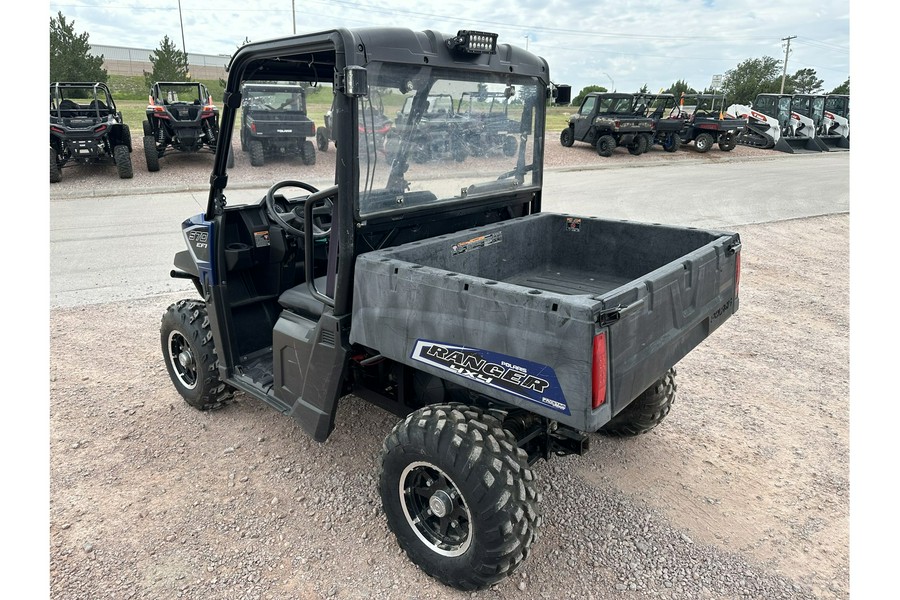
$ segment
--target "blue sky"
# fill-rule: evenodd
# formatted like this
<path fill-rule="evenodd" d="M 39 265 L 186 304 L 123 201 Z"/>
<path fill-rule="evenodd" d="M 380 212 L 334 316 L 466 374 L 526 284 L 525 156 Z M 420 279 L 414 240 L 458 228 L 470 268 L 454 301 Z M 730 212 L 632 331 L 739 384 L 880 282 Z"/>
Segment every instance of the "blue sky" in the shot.
<path fill-rule="evenodd" d="M 656 91 L 682 78 L 699 90 L 709 85 L 713 74 L 722 74 L 747 58 L 784 56 L 783 37 L 792 36 L 788 73 L 807 67 L 815 68 L 827 92 L 849 77 L 849 1 L 839 0 L 795 0 L 788 2 L 733 0 L 682 0 L 574 2 L 570 0 L 495 0 L 491 2 L 448 0 L 438 3 L 356 0 L 295 0 L 296 30 L 301 33 L 336 27 L 355 27 L 376 25 L 434 29 L 449 34 L 461 29 L 480 29 L 499 33 L 501 42 L 524 46 L 548 60 L 553 81 L 570 84 L 576 92 L 585 85 L 596 84 L 631 92 L 645 84 Z M 232 54 L 245 38 L 255 41 L 292 34 L 292 0 L 263 0 L 253 4 L 236 0 L 180 0 L 187 51 L 208 54 Z M 181 46 L 178 0 L 162 0 L 152 3 L 134 0 L 60 0 L 49 4 L 50 17 L 60 11 L 75 24 L 76 32 L 88 32 L 92 43 L 154 49 L 166 34 Z"/>

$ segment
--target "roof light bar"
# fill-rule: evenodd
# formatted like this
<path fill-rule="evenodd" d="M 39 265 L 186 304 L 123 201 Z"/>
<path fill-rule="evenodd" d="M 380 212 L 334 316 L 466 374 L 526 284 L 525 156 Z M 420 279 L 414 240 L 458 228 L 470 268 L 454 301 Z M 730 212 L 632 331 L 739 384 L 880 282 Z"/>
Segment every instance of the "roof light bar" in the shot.
<path fill-rule="evenodd" d="M 465 30 L 459 30 L 456 36 L 447 40 L 447 44 L 450 49 L 469 54 L 496 54 L 497 40 L 498 34 L 494 33 Z"/>

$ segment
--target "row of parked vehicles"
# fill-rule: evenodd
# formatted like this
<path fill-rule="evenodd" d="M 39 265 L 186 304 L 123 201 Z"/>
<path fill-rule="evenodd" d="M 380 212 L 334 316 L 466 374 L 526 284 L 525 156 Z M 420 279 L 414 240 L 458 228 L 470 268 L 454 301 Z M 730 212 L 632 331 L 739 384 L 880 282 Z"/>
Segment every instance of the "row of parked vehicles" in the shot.
<path fill-rule="evenodd" d="M 675 152 L 681 145 L 693 143 L 697 152 L 705 153 L 715 146 L 725 152 L 733 150 L 738 144 L 787 152 L 849 150 L 849 95 L 808 95 L 760 94 L 750 106 L 734 104 L 726 107 L 726 97 L 715 94 L 683 94 L 677 101 L 673 94 L 588 93 L 584 98 L 577 112 L 570 117 L 568 125 L 560 134 L 560 145 L 570 147 L 577 141 L 593 145 L 600 156 L 610 157 L 617 146 L 624 146 L 631 155 L 641 155 L 657 143 L 667 152 Z"/>
<path fill-rule="evenodd" d="M 63 168 L 66 164 L 114 162 L 122 179 L 133 178 L 131 132 L 116 105 L 109 87 L 101 82 L 57 82 L 50 85 L 50 182 L 60 182 Z M 160 171 L 162 159 L 175 153 L 215 152 L 220 138 L 219 112 L 206 86 L 198 82 L 155 82 L 151 87 L 143 128 L 142 146 L 148 172 Z M 246 86 L 242 108 L 241 149 L 248 153 L 252 166 L 261 166 L 267 157 L 278 155 L 299 156 L 306 165 L 315 164 L 316 152 L 313 141 L 317 129 L 307 115 L 304 88 L 299 85 L 260 83 Z M 234 163 L 234 154 L 229 151 L 227 162 L 230 168 Z"/>
<path fill-rule="evenodd" d="M 581 141 L 595 147 L 599 156 L 610 157 L 617 146 L 624 146 L 631 155 L 641 155 L 657 144 L 669 153 L 690 142 L 702 154 L 717 146 L 722 151 L 730 151 L 738 144 L 793 153 L 849 149 L 849 95 L 760 94 L 751 105 L 726 105 L 725 96 L 713 94 L 674 95 L 673 94 L 588 93 L 559 136 L 565 148 Z M 402 143 L 412 144 L 411 160 L 421 164 L 444 155 L 462 163 L 468 156 L 515 155 L 518 143 L 512 127 L 523 104 L 512 89 L 502 92 L 468 91 L 455 98 L 449 93 L 430 94 L 419 106 L 409 96 L 393 120 L 386 115 L 382 98 L 374 95 L 360 114 L 360 125 L 376 135 L 372 150 L 383 152 L 388 161 L 395 159 Z M 65 164 L 114 161 L 120 178 L 133 177 L 131 133 L 105 84 L 60 82 L 51 85 L 50 182 L 60 182 Z M 245 84 L 241 113 L 240 145 L 254 167 L 274 157 L 297 156 L 308 166 L 316 163 L 316 148 L 325 153 L 334 139 L 331 109 L 325 114 L 323 126 L 317 127 L 307 114 L 306 90 L 301 84 L 267 83 Z M 219 113 L 206 86 L 198 82 L 157 82 L 152 85 L 143 126 L 142 144 L 148 172 L 160 171 L 162 158 L 174 152 L 215 152 L 219 138 Z M 228 166 L 234 165 L 233 152 L 228 152 Z"/>
<path fill-rule="evenodd" d="M 415 163 L 423 163 L 445 155 L 461 162 L 469 156 L 515 155 L 518 143 L 511 124 L 517 123 L 516 110 L 521 111 L 522 102 L 514 100 L 515 90 L 511 88 L 505 92 L 463 91 L 457 99 L 448 93 L 430 94 L 421 107 L 408 97 L 393 119 L 387 116 L 381 96 L 375 94 L 367 103 L 367 110 L 360 113 L 359 126 L 369 129 L 375 136 L 374 148 L 393 160 L 406 137 L 413 146 L 411 157 Z M 122 178 L 132 177 L 130 132 L 115 104 L 108 86 L 102 83 L 60 83 L 51 84 L 51 182 L 61 181 L 61 168 L 69 163 L 104 162 L 107 157 L 114 158 Z M 325 113 L 323 126 L 317 127 L 307 114 L 305 86 L 299 84 L 279 83 L 248 83 L 243 86 L 241 114 L 240 147 L 248 153 L 251 166 L 262 166 L 267 159 L 280 156 L 299 156 L 305 165 L 316 163 L 316 148 L 325 153 L 334 139 L 332 110 Z M 174 153 L 215 152 L 219 138 L 219 113 L 206 86 L 198 82 L 157 82 L 152 85 L 143 126 L 142 144 L 148 172 L 160 171 L 161 159 Z M 227 165 L 234 166 L 233 153 L 229 152 Z M 414 132 L 405 124 L 414 123 Z"/>

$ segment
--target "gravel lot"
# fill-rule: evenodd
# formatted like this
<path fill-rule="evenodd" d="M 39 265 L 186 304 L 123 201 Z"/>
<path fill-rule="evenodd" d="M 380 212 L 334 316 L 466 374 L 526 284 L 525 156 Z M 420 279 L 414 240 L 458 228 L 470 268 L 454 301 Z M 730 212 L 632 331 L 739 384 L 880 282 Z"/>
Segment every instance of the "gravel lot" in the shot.
<path fill-rule="evenodd" d="M 121 598 L 281 599 L 286 598 L 560 598 L 696 599 L 849 598 L 849 409 L 848 214 L 737 227 L 744 241 L 740 311 L 678 365 L 678 399 L 668 420 L 650 434 L 626 441 L 594 437 L 589 455 L 542 462 L 535 468 L 544 489 L 542 536 L 520 573 L 488 590 L 468 595 L 447 588 L 420 572 L 402 553 L 385 523 L 376 489 L 378 450 L 396 418 L 351 396 L 342 400 L 335 432 L 325 445 L 312 442 L 291 419 L 244 395 L 224 410 L 200 414 L 182 401 L 168 379 L 159 348 L 158 330 L 161 313 L 182 294 L 51 311 L 49 594 L 54 599 Z M 562 149 L 553 134 L 546 145 L 546 166 L 661 160 L 741 160 L 760 153 L 747 148 L 697 155 L 691 147 L 670 155 L 658 149 L 638 158 L 622 150 L 604 160 L 585 144 Z M 135 150 L 135 178 L 122 186 L 205 186 L 212 157 L 200 154 L 164 164 L 161 173 L 147 174 L 140 151 Z M 91 195 L 98 174 L 77 167 L 65 170 L 63 183 L 51 185 L 51 194 Z M 333 169 L 334 151 L 319 155 L 315 171 L 325 178 Z M 252 168 L 238 151 L 236 169 Z"/>

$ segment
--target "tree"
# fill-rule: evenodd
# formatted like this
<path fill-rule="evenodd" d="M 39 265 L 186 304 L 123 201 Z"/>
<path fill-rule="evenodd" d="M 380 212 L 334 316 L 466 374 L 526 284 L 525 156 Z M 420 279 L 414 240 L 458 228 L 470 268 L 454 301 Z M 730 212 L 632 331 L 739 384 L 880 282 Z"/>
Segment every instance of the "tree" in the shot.
<path fill-rule="evenodd" d="M 846 81 L 829 92 L 829 94 L 839 94 L 850 95 L 850 77 Z"/>
<path fill-rule="evenodd" d="M 644 94 L 648 93 L 649 89 L 647 84 L 646 83 L 639 89 L 638 93 L 640 94 Z"/>
<path fill-rule="evenodd" d="M 761 58 L 748 59 L 742 62 L 733 69 L 727 71 L 724 76 L 721 90 L 732 103 L 746 104 L 753 101 L 759 93 L 778 93 L 781 85 L 781 61 L 771 57 L 765 56 Z"/>
<path fill-rule="evenodd" d="M 677 80 L 664 92 L 666 93 L 673 94 L 676 99 L 676 103 L 680 98 L 682 93 L 689 94 L 697 93 L 695 89 L 689 86 L 685 80 Z"/>
<path fill-rule="evenodd" d="M 89 33 L 77 34 L 74 29 L 74 21 L 68 22 L 62 13 L 58 12 L 57 17 L 50 19 L 50 81 L 67 81 L 108 82 L 108 73 L 103 67 L 103 55 L 95 56 L 90 55 Z"/>
<path fill-rule="evenodd" d="M 584 98 L 588 93 L 593 92 L 599 92 L 601 93 L 609 91 L 605 87 L 597 85 L 589 85 L 582 89 L 576 97 L 572 100 L 571 105 L 574 106 L 580 106 Z"/>
<path fill-rule="evenodd" d="M 817 78 L 815 69 L 811 68 L 804 68 L 799 70 L 794 74 L 790 78 L 792 93 L 805 94 L 816 94 L 823 92 L 823 80 Z"/>
<path fill-rule="evenodd" d="M 177 49 L 173 41 L 166 35 L 161 42 L 159 47 L 148 57 L 153 67 L 152 73 L 144 72 L 145 83 L 148 88 L 156 81 L 190 81 L 187 53 Z"/>

